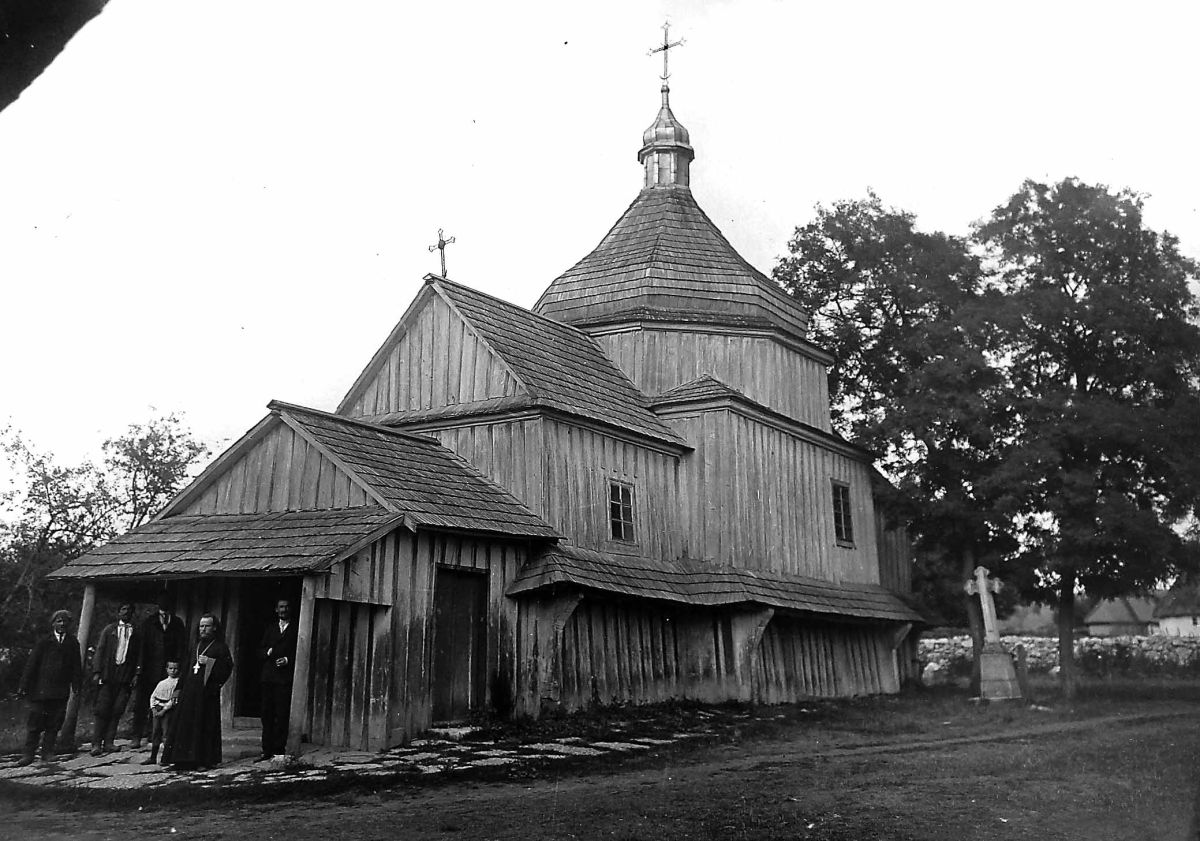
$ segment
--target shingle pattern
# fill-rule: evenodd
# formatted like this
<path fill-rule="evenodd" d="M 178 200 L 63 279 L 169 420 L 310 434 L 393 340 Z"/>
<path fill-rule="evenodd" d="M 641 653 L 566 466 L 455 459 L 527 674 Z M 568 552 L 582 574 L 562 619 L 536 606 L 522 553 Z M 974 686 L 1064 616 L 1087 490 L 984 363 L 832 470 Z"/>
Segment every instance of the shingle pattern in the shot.
<path fill-rule="evenodd" d="M 651 400 L 652 409 L 659 414 L 669 407 L 710 400 L 727 399 L 744 405 L 796 427 L 802 428 L 811 434 L 837 444 L 854 448 L 868 457 L 873 457 L 870 452 L 846 439 L 838 433 L 826 431 L 805 422 L 796 420 L 756 401 L 710 374 L 705 374 L 693 380 L 681 384 L 659 394 Z"/>
<path fill-rule="evenodd" d="M 299 573 L 325 569 L 346 549 L 374 532 L 400 521 L 402 515 L 375 505 L 355 508 L 242 514 L 182 515 L 148 522 L 75 560 L 51 574 L 52 578 L 83 578 L 200 576 L 207 574 L 263 574 L 280 572 Z"/>
<path fill-rule="evenodd" d="M 1084 620 L 1084 624 L 1146 624 L 1154 618 L 1158 599 L 1153 597 L 1123 597 L 1102 600 L 1088 613 Z"/>
<path fill-rule="evenodd" d="M 525 385 L 536 404 L 617 426 L 657 439 L 679 444 L 682 440 L 649 410 L 649 400 L 605 354 L 594 340 L 577 329 L 439 277 L 431 282 L 452 304 L 488 344 L 512 369 L 517 378 Z"/>
<path fill-rule="evenodd" d="M 272 403 L 271 408 L 279 411 L 317 441 L 413 525 L 459 529 L 529 537 L 558 538 L 558 533 L 514 496 L 482 475 L 474 466 L 433 439 L 286 404 Z"/>
<path fill-rule="evenodd" d="M 776 284 L 744 260 L 702 210 L 686 186 L 644 188 L 595 249 L 550 284 L 535 306 L 533 311 L 573 324 L 596 324 L 630 320 L 665 320 L 777 328 L 802 339 L 807 333 L 808 319 L 797 303 Z"/>
<path fill-rule="evenodd" d="M 724 566 L 695 561 L 661 561 L 641 557 L 610 554 L 559 543 L 542 552 L 523 567 L 507 590 L 510 596 L 550 586 L 567 584 L 629 596 L 706 606 L 754 603 L 793 611 L 891 621 L 925 622 L 922 616 L 891 591 L 874 584 L 835 583 L 802 576 Z"/>
<path fill-rule="evenodd" d="M 704 374 L 697 378 L 680 384 L 661 393 L 652 399 L 652 406 L 696 400 L 719 398 L 736 398 L 740 400 L 760 405 L 750 399 L 742 392 L 728 385 L 711 374 Z"/>
<path fill-rule="evenodd" d="M 1165 618 L 1183 616 L 1195 616 L 1200 615 L 1200 583 L 1193 581 L 1182 581 L 1171 588 L 1159 601 L 1154 613 L 1154 618 Z"/>

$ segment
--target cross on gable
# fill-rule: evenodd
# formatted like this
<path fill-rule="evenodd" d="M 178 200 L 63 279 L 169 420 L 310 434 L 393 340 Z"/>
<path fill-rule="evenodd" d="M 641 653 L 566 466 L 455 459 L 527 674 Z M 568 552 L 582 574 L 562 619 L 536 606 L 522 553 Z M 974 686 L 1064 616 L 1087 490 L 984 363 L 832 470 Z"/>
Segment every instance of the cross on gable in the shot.
<path fill-rule="evenodd" d="M 664 33 L 662 45 L 649 50 L 648 55 L 653 55 L 661 51 L 663 55 L 663 73 L 661 78 L 664 82 L 669 78 L 668 59 L 670 49 L 683 45 L 686 42 L 682 39 L 674 42 L 669 42 L 669 21 L 663 24 L 662 28 Z"/>
<path fill-rule="evenodd" d="M 435 249 L 440 252 L 441 273 L 441 277 L 446 278 L 445 247 L 449 244 L 456 242 L 456 237 L 444 238 L 444 229 L 438 228 L 438 242 L 428 247 L 428 251 L 432 253 Z"/>

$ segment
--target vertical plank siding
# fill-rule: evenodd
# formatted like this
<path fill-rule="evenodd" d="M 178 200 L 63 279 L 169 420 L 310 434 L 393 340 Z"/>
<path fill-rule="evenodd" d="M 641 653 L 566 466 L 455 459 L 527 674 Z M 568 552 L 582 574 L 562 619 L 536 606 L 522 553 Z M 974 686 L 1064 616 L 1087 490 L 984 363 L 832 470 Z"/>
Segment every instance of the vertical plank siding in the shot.
<path fill-rule="evenodd" d="M 683 537 L 688 555 L 734 565 L 843 581 L 880 583 L 876 524 L 869 466 L 732 411 L 710 411 L 671 417 L 672 426 L 696 448 L 680 465 Z M 834 531 L 831 480 L 850 485 L 854 530 L 854 546 L 839 545 Z"/>
<path fill-rule="evenodd" d="M 888 629 L 865 626 L 827 624 L 789 617 L 776 617 L 768 625 L 760 643 L 753 669 L 753 698 L 760 703 L 789 703 L 808 697 L 842 697 L 895 692 L 899 690 L 899 682 Z"/>
<path fill-rule="evenodd" d="M 440 296 L 435 294 L 429 297 L 424 307 L 414 315 L 406 330 L 389 350 L 382 364 L 359 390 L 353 401 L 342 414 L 352 417 L 375 416 L 399 411 L 433 408 L 513 395 L 519 391 L 519 384 L 504 365 L 459 317 Z"/>
<path fill-rule="evenodd" d="M 552 418 L 538 418 L 422 430 L 472 463 L 477 469 L 508 490 L 578 546 L 606 551 L 633 552 L 650 557 L 679 558 L 684 544 L 679 521 L 678 458 L 588 428 Z M 608 508 L 608 480 L 617 480 L 634 484 L 637 539 L 633 544 L 611 541 Z"/>
<path fill-rule="evenodd" d="M 487 686 L 483 705 L 501 709 L 511 709 L 515 655 L 516 604 L 503 593 L 528 555 L 525 544 L 436 532 L 396 530 L 334 568 L 315 589 L 313 652 L 305 733 L 316 743 L 371 750 L 406 741 L 432 725 L 430 702 L 433 641 L 434 570 L 439 566 L 477 570 L 487 574 Z"/>
<path fill-rule="evenodd" d="M 593 336 L 609 356 L 644 393 L 654 396 L 705 374 L 711 374 L 754 400 L 793 418 L 825 430 L 830 430 L 827 372 L 824 364 L 772 338 L 663 328 L 639 328 L 615 332 L 594 331 Z"/>
<path fill-rule="evenodd" d="M 344 507 L 364 505 L 369 501 L 365 491 L 346 474 L 282 422 L 275 425 L 233 465 L 179 513 L 184 514 L 229 514 Z"/>
<path fill-rule="evenodd" d="M 895 592 L 906 594 L 912 591 L 912 573 L 913 562 L 912 543 L 904 526 L 889 528 L 886 519 L 882 513 L 876 513 L 876 532 L 879 549 L 880 584 Z"/>

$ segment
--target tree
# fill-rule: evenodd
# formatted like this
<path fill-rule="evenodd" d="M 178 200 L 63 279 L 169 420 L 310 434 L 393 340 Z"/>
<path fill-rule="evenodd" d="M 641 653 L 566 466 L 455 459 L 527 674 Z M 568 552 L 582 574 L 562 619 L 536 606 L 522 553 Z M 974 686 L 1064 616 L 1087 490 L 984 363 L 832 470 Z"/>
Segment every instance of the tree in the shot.
<path fill-rule="evenodd" d="M 1196 324 L 1200 309 L 1188 286 L 1199 278 L 1197 264 L 1179 253 L 1177 239 L 1144 227 L 1142 197 L 1128 191 L 1113 192 L 1069 178 L 1053 185 L 1029 181 L 975 230 L 976 239 L 996 266 L 994 287 L 1008 303 L 997 310 L 995 368 L 1001 373 L 1014 413 L 1006 455 L 993 477 L 1001 508 L 1010 516 L 1020 545 L 1010 564 L 1010 577 L 1029 598 L 1058 605 L 1061 675 L 1067 697 L 1075 691 L 1071 618 L 1077 590 L 1101 599 L 1151 589 L 1163 579 L 1189 569 L 1195 561 L 1175 525 L 1194 512 L 1200 497 L 1200 329 Z"/>
<path fill-rule="evenodd" d="M 811 339 L 834 355 L 829 381 L 835 428 L 877 454 L 880 466 L 894 483 L 882 502 L 892 519 L 907 523 L 922 550 L 918 580 L 954 580 L 959 611 L 969 617 L 978 652 L 983 645 L 982 623 L 977 600 L 966 597 L 961 586 L 978 563 L 992 562 L 1012 546 L 994 507 L 993 486 L 986 481 L 997 462 L 1009 416 L 1000 389 L 1001 379 L 988 363 L 996 294 L 985 289 L 982 266 L 961 238 L 917 231 L 913 215 L 885 207 L 873 192 L 865 199 L 818 207 L 816 220 L 795 230 L 787 256 L 775 267 L 774 276 L 811 315 Z M 927 587 L 945 605 L 945 588 Z"/>
<path fill-rule="evenodd" d="M 8 516 L 0 522 L 0 649 L 27 651 L 36 633 L 43 631 L 50 611 L 78 598 L 77 586 L 45 581 L 46 574 L 118 534 L 140 525 L 178 491 L 191 469 L 208 451 L 192 437 L 175 414 L 130 426 L 124 435 L 104 442 L 105 463 L 102 469 L 88 462 L 66 468 L 55 463 L 52 455 L 40 452 L 13 429 L 0 430 L 0 445 L 19 479 L 15 488 L 0 495 Z M 7 668 L 20 667 L 20 663 L 12 659 Z M 0 658 L 1 672 L 9 656 Z"/>

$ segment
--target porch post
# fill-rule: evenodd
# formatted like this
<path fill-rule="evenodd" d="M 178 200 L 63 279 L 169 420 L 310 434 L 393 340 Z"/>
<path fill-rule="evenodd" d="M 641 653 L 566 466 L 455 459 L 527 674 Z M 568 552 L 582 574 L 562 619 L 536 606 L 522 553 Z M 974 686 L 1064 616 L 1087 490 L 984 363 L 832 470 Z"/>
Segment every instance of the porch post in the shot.
<path fill-rule="evenodd" d="M 287 753 L 294 757 L 299 756 L 308 703 L 308 690 L 310 667 L 311 641 L 315 602 L 315 588 L 316 580 L 314 576 L 304 576 L 297 630 L 296 660 L 294 669 L 289 717 L 287 745 Z"/>
<path fill-rule="evenodd" d="M 81 671 L 85 671 L 82 679 L 86 682 L 89 676 L 85 673 L 86 657 L 95 603 L 95 583 L 86 582 L 77 631 L 80 653 Z M 70 697 L 62 729 L 59 736 L 60 745 L 69 746 L 73 749 L 76 745 L 75 734 L 82 691 L 73 691 Z"/>

